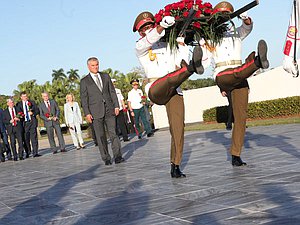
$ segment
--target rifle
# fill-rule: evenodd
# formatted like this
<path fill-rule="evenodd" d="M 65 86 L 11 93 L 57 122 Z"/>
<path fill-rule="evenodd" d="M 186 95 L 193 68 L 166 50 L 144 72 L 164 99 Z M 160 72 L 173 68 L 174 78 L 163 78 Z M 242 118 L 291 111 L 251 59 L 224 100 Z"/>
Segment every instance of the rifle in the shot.
<path fill-rule="evenodd" d="M 198 18 L 193 18 L 196 12 L 197 11 L 193 8 L 191 8 L 188 16 L 186 20 L 185 18 L 185 22 L 181 29 L 178 36 L 181 37 L 183 37 L 188 27 L 193 21 L 206 22 L 207 22 L 214 18 L 211 16 L 205 16 Z M 216 25 L 217 26 L 230 20 L 236 17 L 254 7 L 258 5 L 259 4 L 259 0 L 255 0 L 253 1 L 239 9 L 234 12 L 229 14 L 225 14 L 222 18 Z M 183 20 L 178 20 L 181 21 Z"/>

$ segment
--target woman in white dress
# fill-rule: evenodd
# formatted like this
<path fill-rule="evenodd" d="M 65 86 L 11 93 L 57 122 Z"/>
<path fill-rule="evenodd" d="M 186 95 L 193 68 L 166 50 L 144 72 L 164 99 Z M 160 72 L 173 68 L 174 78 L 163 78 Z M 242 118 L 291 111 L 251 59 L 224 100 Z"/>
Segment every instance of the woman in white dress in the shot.
<path fill-rule="evenodd" d="M 82 117 L 79 105 L 78 103 L 74 101 L 75 99 L 73 94 L 69 94 L 67 95 L 66 96 L 66 102 L 64 106 L 64 112 L 65 122 L 69 129 L 74 145 L 77 149 L 78 150 L 82 148 L 85 148 L 83 141 L 81 127 L 82 121 Z"/>

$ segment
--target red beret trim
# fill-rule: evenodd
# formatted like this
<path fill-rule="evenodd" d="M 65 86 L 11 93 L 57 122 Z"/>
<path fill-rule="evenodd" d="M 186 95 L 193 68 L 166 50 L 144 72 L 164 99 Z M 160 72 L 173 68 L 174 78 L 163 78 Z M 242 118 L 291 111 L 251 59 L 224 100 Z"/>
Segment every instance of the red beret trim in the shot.
<path fill-rule="evenodd" d="M 154 24 L 154 21 L 150 18 L 146 18 L 142 20 L 136 25 L 136 30 L 139 30 L 141 26 L 148 22 L 153 22 Z"/>
<path fill-rule="evenodd" d="M 213 14 L 217 13 L 218 12 L 228 12 L 232 13 L 231 9 L 227 8 L 216 8 L 218 9 L 214 9 Z"/>

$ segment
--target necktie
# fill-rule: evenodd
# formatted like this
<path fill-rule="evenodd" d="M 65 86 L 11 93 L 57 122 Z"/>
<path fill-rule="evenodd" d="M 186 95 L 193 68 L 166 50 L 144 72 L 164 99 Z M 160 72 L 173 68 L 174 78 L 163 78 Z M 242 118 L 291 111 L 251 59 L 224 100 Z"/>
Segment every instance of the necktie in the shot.
<path fill-rule="evenodd" d="M 49 113 L 51 112 L 50 103 L 51 102 L 47 101 L 47 106 Z"/>
<path fill-rule="evenodd" d="M 102 88 L 102 83 L 101 83 L 98 73 L 96 76 L 96 83 L 100 91 L 102 92 L 103 86 Z"/>
<path fill-rule="evenodd" d="M 28 105 L 27 107 L 28 102 L 25 102 L 25 111 L 26 115 L 25 113 L 26 117 L 26 121 L 29 121 L 31 119 L 29 118 Z"/>
<path fill-rule="evenodd" d="M 12 119 L 16 118 L 15 117 L 15 115 L 14 108 L 10 109 L 12 110 Z M 13 122 L 13 126 L 17 126 L 15 125 L 17 124 L 15 120 Z"/>

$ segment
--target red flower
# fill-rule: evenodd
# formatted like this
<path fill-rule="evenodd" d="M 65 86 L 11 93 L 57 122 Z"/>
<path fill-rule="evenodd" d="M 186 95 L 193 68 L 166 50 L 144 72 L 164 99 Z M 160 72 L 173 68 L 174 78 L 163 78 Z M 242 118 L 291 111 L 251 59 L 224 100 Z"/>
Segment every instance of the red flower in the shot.
<path fill-rule="evenodd" d="M 160 14 L 156 14 L 155 16 L 155 20 L 157 24 L 161 22 L 162 20 L 162 16 Z"/>
<path fill-rule="evenodd" d="M 201 14 L 202 14 L 201 11 L 202 10 L 198 10 L 195 14 L 195 15 L 196 18 L 200 18 Z"/>
<path fill-rule="evenodd" d="M 207 2 L 205 4 L 204 2 L 204 7 L 208 8 L 212 8 L 212 7 L 211 3 Z"/>
<path fill-rule="evenodd" d="M 185 3 L 184 2 L 180 2 L 178 5 L 178 7 L 181 11 L 182 10 L 185 8 Z"/>
<path fill-rule="evenodd" d="M 28 101 L 27 104 L 30 108 L 32 105 L 32 103 Z"/>
<path fill-rule="evenodd" d="M 202 0 L 196 0 L 196 4 L 198 5 L 202 4 Z"/>
<path fill-rule="evenodd" d="M 189 13 L 189 11 L 188 13 L 187 11 L 183 13 L 183 15 L 184 17 L 188 17 Z"/>
<path fill-rule="evenodd" d="M 194 27 L 199 28 L 200 28 L 200 23 L 198 22 L 194 22 L 193 25 Z"/>
<path fill-rule="evenodd" d="M 165 6 L 164 10 L 165 8 L 165 11 L 171 11 L 172 7 L 172 5 L 170 4 L 166 6 Z"/>
<path fill-rule="evenodd" d="M 128 110 L 129 109 L 125 108 L 124 107 L 123 112 L 127 112 Z"/>
<path fill-rule="evenodd" d="M 45 113 L 45 117 L 48 118 L 50 117 L 50 114 L 49 113 Z"/>
<path fill-rule="evenodd" d="M 191 2 L 187 4 L 187 8 L 190 10 L 193 6 L 193 2 Z"/>
<path fill-rule="evenodd" d="M 16 117 L 20 119 L 24 117 L 24 113 L 22 112 L 18 112 Z"/>
<path fill-rule="evenodd" d="M 180 18 L 180 16 L 175 16 L 175 20 L 179 20 Z"/>
<path fill-rule="evenodd" d="M 171 15 L 170 11 L 166 11 L 164 14 L 164 16 L 170 16 Z"/>
<path fill-rule="evenodd" d="M 144 96 L 141 96 L 142 99 L 146 99 L 148 97 Z"/>
<path fill-rule="evenodd" d="M 210 9 L 205 9 L 204 12 L 206 15 L 210 15 L 212 12 L 212 10 Z"/>

